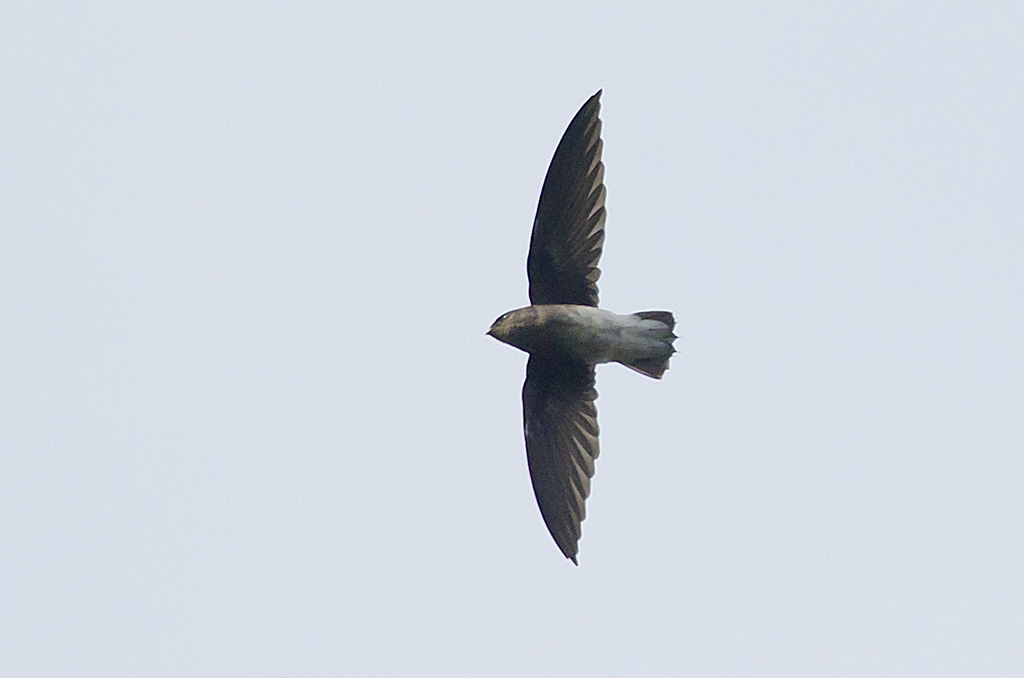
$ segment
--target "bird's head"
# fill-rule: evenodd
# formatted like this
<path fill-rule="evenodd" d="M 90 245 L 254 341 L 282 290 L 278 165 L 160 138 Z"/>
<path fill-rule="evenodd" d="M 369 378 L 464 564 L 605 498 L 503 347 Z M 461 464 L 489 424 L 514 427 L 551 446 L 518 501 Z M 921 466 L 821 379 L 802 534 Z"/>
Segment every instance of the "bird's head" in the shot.
<path fill-rule="evenodd" d="M 512 317 L 514 312 L 507 312 L 502 315 L 493 322 L 487 333 L 488 335 L 506 343 L 512 331 L 514 324 Z"/>
<path fill-rule="evenodd" d="M 529 352 L 529 346 L 531 338 L 534 334 L 531 330 L 536 324 L 537 316 L 536 310 L 532 307 L 527 307 L 505 313 L 494 321 L 487 334 L 505 343 Z"/>

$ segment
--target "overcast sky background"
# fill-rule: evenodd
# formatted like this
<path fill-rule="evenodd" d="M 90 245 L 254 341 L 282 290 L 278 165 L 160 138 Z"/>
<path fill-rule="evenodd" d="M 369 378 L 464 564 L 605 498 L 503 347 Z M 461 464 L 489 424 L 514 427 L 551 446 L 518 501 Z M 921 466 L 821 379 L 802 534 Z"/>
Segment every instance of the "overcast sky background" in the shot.
<path fill-rule="evenodd" d="M 0 9 L 0 670 L 5 676 L 1019 676 L 1024 667 L 1024 6 L 1019 2 L 436 3 L 12 2 Z M 602 445 L 577 568 L 562 557 L 540 519 L 526 469 L 519 400 L 526 356 L 484 335 L 495 316 L 528 303 L 525 261 L 536 200 L 552 152 L 575 111 L 602 87 L 608 216 L 601 306 L 620 312 L 665 308 L 676 312 L 679 351 L 662 383 L 610 364 L 597 370 Z"/>

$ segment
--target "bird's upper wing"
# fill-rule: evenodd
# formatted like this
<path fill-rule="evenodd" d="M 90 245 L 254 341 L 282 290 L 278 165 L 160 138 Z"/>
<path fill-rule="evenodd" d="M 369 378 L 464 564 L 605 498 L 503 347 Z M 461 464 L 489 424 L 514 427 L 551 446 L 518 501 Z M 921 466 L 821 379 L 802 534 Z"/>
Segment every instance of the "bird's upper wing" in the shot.
<path fill-rule="evenodd" d="M 529 469 L 536 498 L 544 520 L 552 536 L 565 556 L 576 562 L 582 521 L 585 517 L 585 501 L 590 491 L 590 480 L 594 473 L 594 463 L 599 453 L 594 366 L 582 362 L 532 355 L 529 360 L 523 391 L 524 425 Z"/>
<path fill-rule="evenodd" d="M 597 281 L 600 275 L 598 264 L 604 240 L 605 206 L 604 168 L 601 158 L 603 143 L 600 137 L 601 123 L 599 116 L 601 90 L 582 106 L 565 131 L 552 159 L 545 178 L 533 227 L 528 260 L 529 293 L 532 304 L 573 304 L 598 306 Z"/>

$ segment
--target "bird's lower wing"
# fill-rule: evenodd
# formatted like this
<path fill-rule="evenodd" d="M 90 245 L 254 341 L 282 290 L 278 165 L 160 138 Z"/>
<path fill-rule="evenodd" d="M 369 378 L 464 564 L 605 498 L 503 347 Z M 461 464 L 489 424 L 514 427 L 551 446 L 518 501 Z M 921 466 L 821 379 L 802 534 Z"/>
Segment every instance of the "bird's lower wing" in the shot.
<path fill-rule="evenodd" d="M 590 491 L 590 481 L 594 473 L 594 462 L 599 453 L 594 366 L 582 362 L 531 356 L 527 368 L 527 376 L 523 389 L 524 427 L 529 469 L 537 501 L 544 520 L 552 536 L 565 556 L 576 562 L 582 521 L 585 517 L 585 501 Z"/>

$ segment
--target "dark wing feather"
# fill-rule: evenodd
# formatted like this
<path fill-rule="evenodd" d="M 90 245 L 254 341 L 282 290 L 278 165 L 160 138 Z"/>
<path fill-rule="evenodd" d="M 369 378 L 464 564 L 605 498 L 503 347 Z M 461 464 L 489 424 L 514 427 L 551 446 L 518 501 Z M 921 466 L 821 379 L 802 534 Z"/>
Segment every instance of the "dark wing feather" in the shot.
<path fill-rule="evenodd" d="M 539 508 L 550 533 L 565 556 L 576 563 L 582 521 L 585 517 L 585 501 L 590 492 L 590 480 L 594 473 L 594 462 L 599 453 L 594 366 L 585 363 L 533 355 L 529 359 L 523 392 L 524 424 L 529 470 Z"/>
<path fill-rule="evenodd" d="M 605 206 L 604 168 L 601 158 L 603 143 L 600 137 L 601 123 L 599 116 L 601 91 L 597 91 L 582 107 L 568 126 L 552 158 L 543 186 L 534 223 L 528 259 L 529 293 L 532 304 L 573 304 L 598 306 L 597 281 L 600 275 L 598 265 L 604 240 Z"/>

